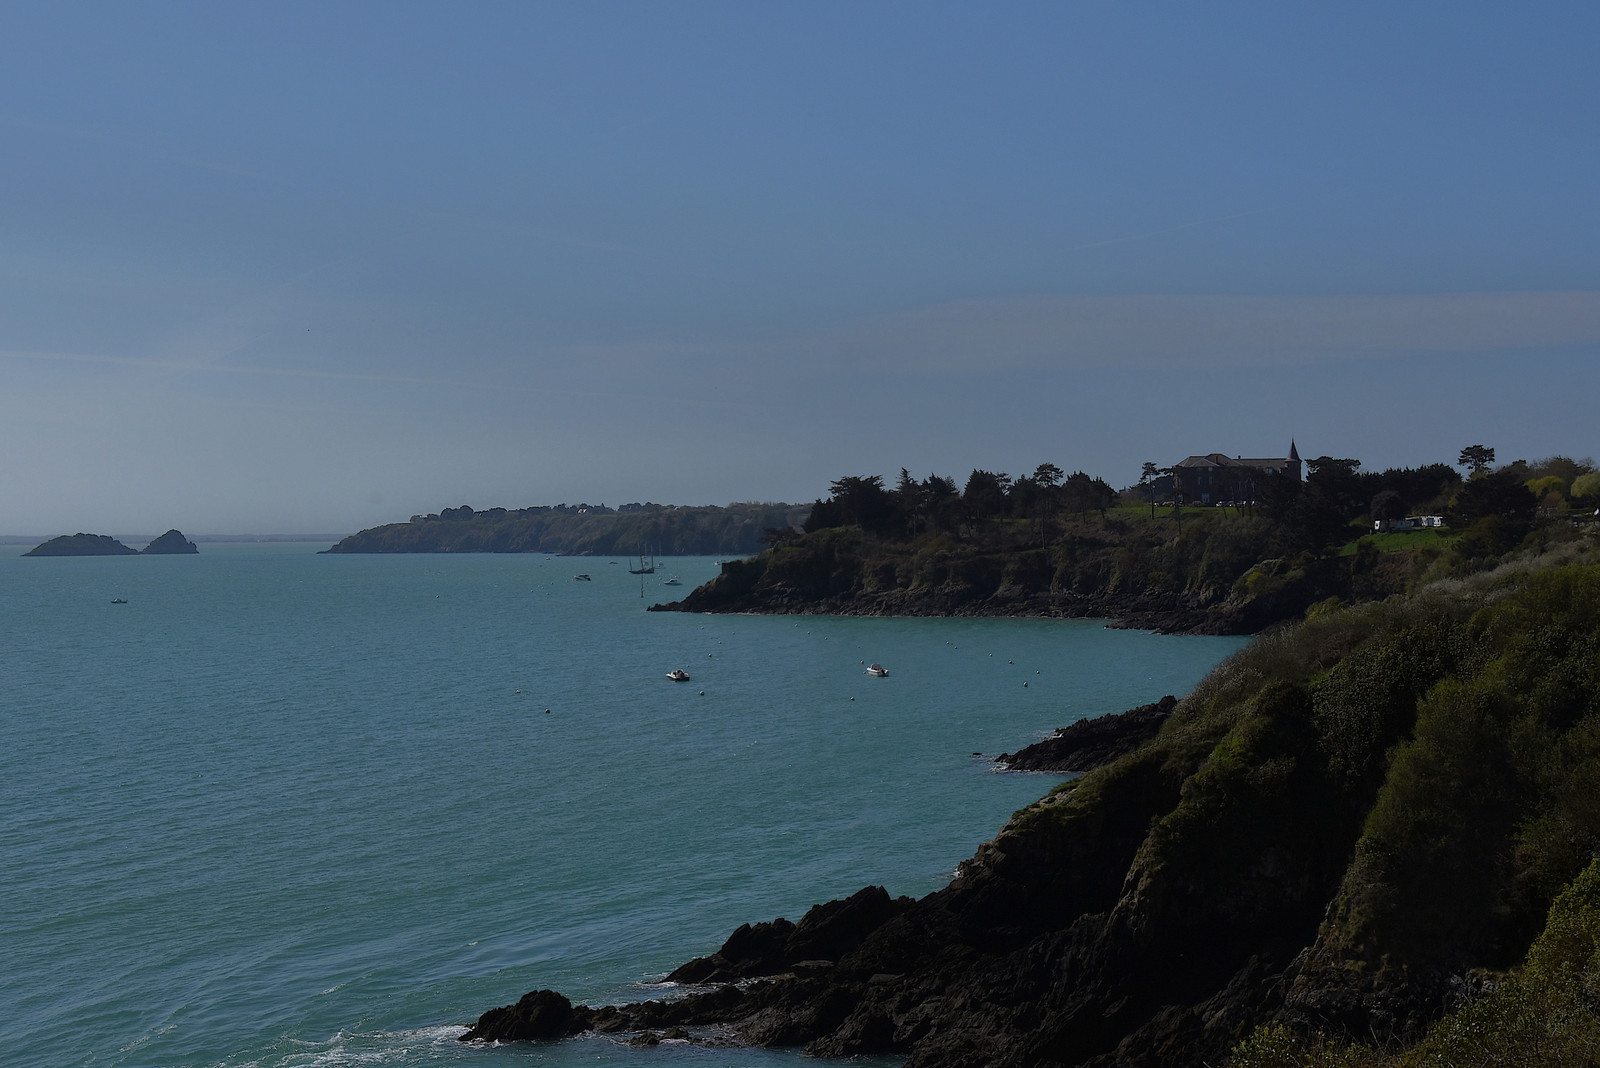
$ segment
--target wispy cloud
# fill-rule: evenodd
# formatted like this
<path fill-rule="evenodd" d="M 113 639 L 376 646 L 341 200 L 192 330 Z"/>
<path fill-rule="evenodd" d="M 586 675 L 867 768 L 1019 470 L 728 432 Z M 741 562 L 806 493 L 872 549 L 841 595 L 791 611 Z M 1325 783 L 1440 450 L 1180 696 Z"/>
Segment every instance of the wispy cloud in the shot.
<path fill-rule="evenodd" d="M 777 331 L 681 333 L 562 347 L 558 364 L 595 369 L 611 376 L 696 369 L 723 381 L 760 380 L 801 371 L 809 375 L 872 373 L 907 375 L 995 370 L 1066 370 L 1095 367 L 1211 367 L 1279 366 L 1425 355 L 1534 351 L 1600 345 L 1600 291 L 1298 296 L 1232 295 L 1041 295 L 952 302 Z"/>
<path fill-rule="evenodd" d="M 1049 295 L 955 302 L 855 320 L 819 332 L 809 343 L 881 370 L 960 371 L 987 368 L 1042 369 L 1142 364 L 1239 365 L 1287 364 L 1428 354 L 1535 350 L 1600 344 L 1600 291 L 1573 291 L 1381 296 L 1139 295 L 1119 296 Z"/>

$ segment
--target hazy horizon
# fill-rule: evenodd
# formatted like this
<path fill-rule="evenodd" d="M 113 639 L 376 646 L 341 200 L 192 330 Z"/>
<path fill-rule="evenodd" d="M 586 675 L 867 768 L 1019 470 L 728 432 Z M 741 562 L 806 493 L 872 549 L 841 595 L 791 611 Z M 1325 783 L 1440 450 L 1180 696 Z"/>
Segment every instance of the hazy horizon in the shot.
<path fill-rule="evenodd" d="M 12 9 L 0 47 L 0 122 L 12 164 L 0 178 L 1 531 L 350 532 L 453 506 L 817 499 L 841 475 L 1025 473 L 1045 461 L 1128 485 L 1146 460 L 1165 465 L 1194 453 L 1357 457 L 1369 469 L 1452 461 L 1466 444 L 1490 444 L 1502 461 L 1594 453 L 1592 399 L 1600 393 L 1599 66 L 1592 61 L 1600 8 L 1563 2 L 1531 9 L 1359 4 L 1322 9 L 1246 3 L 1154 9 L 1048 4 L 600 4 L 326 5 L 34 5 Z"/>

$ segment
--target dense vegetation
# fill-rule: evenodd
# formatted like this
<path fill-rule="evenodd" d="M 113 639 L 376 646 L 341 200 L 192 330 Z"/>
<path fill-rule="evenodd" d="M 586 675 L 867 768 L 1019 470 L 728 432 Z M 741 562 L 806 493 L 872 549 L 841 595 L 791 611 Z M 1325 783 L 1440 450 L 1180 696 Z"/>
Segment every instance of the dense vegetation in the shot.
<path fill-rule="evenodd" d="M 435 514 L 413 516 L 411 521 L 372 528 L 346 538 L 327 551 L 336 553 L 533 552 L 574 555 L 732 555 L 753 553 L 760 548 L 763 531 L 770 528 L 790 529 L 804 518 L 807 508 L 775 503 L 738 503 L 725 506 L 677 507 L 652 504 L 626 505 L 616 509 L 587 505 L 475 510 L 465 505 Z"/>
<path fill-rule="evenodd" d="M 1359 828 L 1337 891 L 1274 1024 L 1260 1028 L 1235 1052 L 1237 1068 L 1293 1066 L 1588 1065 L 1600 1058 L 1600 864 L 1591 860 L 1600 853 L 1600 566 L 1571 564 L 1526 572 L 1517 565 L 1467 583 L 1445 581 L 1408 604 L 1345 612 L 1301 629 L 1290 652 L 1265 644 L 1251 658 L 1289 658 L 1268 672 L 1306 677 L 1231 725 L 1237 788 L 1258 789 L 1275 739 L 1301 734 L 1309 744 L 1288 746 L 1279 782 L 1309 775 L 1324 814 L 1316 818 L 1281 787 L 1261 801 L 1294 805 L 1311 826 Z M 1238 707 L 1248 687 L 1236 668 L 1193 699 L 1190 706 Z M 1307 653 L 1321 644 L 1333 649 L 1359 635 L 1357 643 L 1326 671 Z M 1462 1007 L 1424 1032 L 1441 1006 Z M 1562 553 L 1583 560 L 1596 555 L 1569 545 Z"/>
<path fill-rule="evenodd" d="M 1481 994 L 1430 1028 L 1422 1040 L 1410 1048 L 1383 1049 L 1322 1034 L 1309 1034 L 1278 1022 L 1261 1026 L 1233 1052 L 1231 1068 L 1503 1068 L 1587 1068 L 1600 1062 L 1600 859 L 1596 859 L 1552 903 L 1544 929 L 1519 967 L 1504 975 L 1480 976 Z"/>
<path fill-rule="evenodd" d="M 727 565 L 723 576 L 682 603 L 685 609 L 888 614 L 1050 614 L 1110 616 L 1162 629 L 1251 632 L 1334 598 L 1349 603 L 1387 596 L 1444 575 L 1470 573 L 1511 550 L 1571 536 L 1571 513 L 1600 503 L 1600 478 L 1590 462 L 1560 458 L 1481 469 L 1465 480 L 1445 464 L 1367 474 L 1356 460 L 1322 456 L 1306 463 L 1306 479 L 1264 478 L 1258 499 L 1230 508 L 1192 508 L 1162 498 L 1172 484 L 1153 477 L 1117 495 L 1104 481 L 1046 464 L 1025 478 L 975 470 L 960 491 L 954 479 L 932 474 L 919 482 L 902 469 L 897 487 L 888 490 L 878 476 L 840 478 L 812 508 L 804 531 L 769 530 L 770 550 L 756 560 Z M 1372 536 L 1374 520 L 1393 520 L 1421 512 L 1447 517 L 1449 528 Z"/>

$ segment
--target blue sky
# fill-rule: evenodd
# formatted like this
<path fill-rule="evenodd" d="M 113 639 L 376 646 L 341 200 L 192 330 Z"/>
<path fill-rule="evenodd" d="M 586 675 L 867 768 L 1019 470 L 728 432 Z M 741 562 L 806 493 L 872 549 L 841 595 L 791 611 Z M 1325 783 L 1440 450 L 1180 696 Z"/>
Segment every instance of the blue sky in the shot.
<path fill-rule="evenodd" d="M 1143 464 L 1204 452 L 1354 456 L 1371 468 L 1453 460 L 1462 446 L 1482 441 L 1505 459 L 1596 453 L 1593 407 L 1600 390 L 1600 9 L 1592 5 L 1362 4 L 65 4 L 0 6 L 0 532 L 344 532 L 454 505 L 812 500 L 843 474 L 1026 472 L 1044 460 L 1127 484 Z"/>

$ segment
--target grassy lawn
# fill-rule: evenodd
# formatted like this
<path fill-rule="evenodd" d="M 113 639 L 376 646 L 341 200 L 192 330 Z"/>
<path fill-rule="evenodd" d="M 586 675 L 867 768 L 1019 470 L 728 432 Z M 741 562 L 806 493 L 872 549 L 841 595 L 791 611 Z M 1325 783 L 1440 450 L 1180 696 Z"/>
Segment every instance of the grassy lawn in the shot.
<path fill-rule="evenodd" d="M 1128 506 L 1117 506 L 1108 510 L 1108 515 L 1133 520 L 1143 519 L 1147 522 L 1151 520 L 1151 509 L 1148 503 Z M 1182 510 L 1183 518 L 1225 514 L 1229 515 L 1240 514 L 1238 509 L 1229 508 L 1225 509 L 1219 508 L 1185 505 Z M 1173 522 L 1173 508 L 1169 506 L 1158 506 L 1155 510 L 1154 518 L 1158 521 L 1164 519 L 1168 522 Z"/>
<path fill-rule="evenodd" d="M 1353 555 L 1360 540 L 1369 540 L 1375 544 L 1380 552 L 1386 553 L 1416 549 L 1430 546 L 1442 548 L 1457 534 L 1440 528 L 1427 528 L 1411 531 L 1370 534 L 1347 544 L 1340 551 L 1341 556 Z"/>

